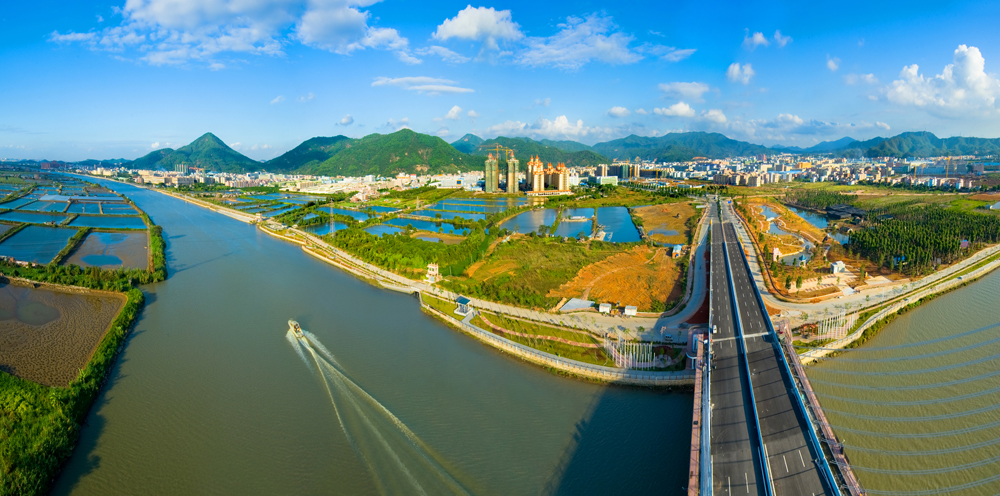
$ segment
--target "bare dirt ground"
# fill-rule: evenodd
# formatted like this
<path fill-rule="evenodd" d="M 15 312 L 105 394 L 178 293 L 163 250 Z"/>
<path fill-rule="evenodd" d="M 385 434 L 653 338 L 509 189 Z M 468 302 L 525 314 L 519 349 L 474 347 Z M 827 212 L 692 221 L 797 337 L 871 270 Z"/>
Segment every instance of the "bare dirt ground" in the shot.
<path fill-rule="evenodd" d="M 683 290 L 679 283 L 679 273 L 676 265 L 664 248 L 652 249 L 647 246 L 639 246 L 629 251 L 613 255 L 601 261 L 587 266 L 580 270 L 574 279 L 551 291 L 547 296 L 552 297 L 579 298 L 637 306 L 640 311 L 650 311 L 654 301 L 665 302 L 677 297 Z"/>
<path fill-rule="evenodd" d="M 3 283 L 0 290 L 0 369 L 15 376 L 45 385 L 63 387 L 69 384 L 90 359 L 111 323 L 126 301 L 125 297 L 106 293 L 79 294 L 52 290 L 44 288 L 36 289 Z"/>
<path fill-rule="evenodd" d="M 96 266 L 107 269 L 113 269 L 121 267 L 142 269 L 148 266 L 148 234 L 144 232 L 113 232 L 90 232 L 84 241 L 66 260 L 63 264 L 73 264 L 83 267 Z M 116 256 L 118 261 L 113 261 Z"/>

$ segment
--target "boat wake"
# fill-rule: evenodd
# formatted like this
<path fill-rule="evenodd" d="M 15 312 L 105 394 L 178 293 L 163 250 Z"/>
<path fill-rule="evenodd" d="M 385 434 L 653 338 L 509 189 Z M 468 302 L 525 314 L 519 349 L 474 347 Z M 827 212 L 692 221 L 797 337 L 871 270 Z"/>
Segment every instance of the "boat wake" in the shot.
<path fill-rule="evenodd" d="M 348 441 L 357 455 L 366 466 L 381 494 L 415 494 L 428 495 L 469 493 L 445 467 L 445 463 L 396 416 L 347 376 L 333 355 L 314 335 L 295 326 L 286 332 L 286 339 L 310 370 L 318 375 L 331 401 L 335 415 Z"/>

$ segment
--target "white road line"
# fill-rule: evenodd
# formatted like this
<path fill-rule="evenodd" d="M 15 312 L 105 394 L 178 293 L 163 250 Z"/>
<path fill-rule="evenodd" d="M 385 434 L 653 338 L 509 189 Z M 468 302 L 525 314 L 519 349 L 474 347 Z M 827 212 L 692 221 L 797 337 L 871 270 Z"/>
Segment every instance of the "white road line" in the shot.
<path fill-rule="evenodd" d="M 801 451 L 799 450 L 797 450 L 798 455 L 799 453 L 800 459 L 801 464 L 802 462 L 802 467 L 805 468 L 804 460 L 801 454 Z"/>
<path fill-rule="evenodd" d="M 751 493 L 750 492 L 749 489 L 749 485 L 747 473 L 745 472 L 746 490 L 747 494 Z"/>
<path fill-rule="evenodd" d="M 786 473 L 790 472 L 789 471 L 788 464 L 787 466 L 787 461 L 784 455 L 782 455 L 783 461 L 786 469 Z"/>

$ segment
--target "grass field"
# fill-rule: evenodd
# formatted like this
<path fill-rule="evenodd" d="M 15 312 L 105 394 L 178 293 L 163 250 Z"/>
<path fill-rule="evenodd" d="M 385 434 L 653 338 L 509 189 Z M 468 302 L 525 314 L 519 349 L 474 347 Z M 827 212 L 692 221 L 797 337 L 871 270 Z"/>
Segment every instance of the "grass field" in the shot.
<path fill-rule="evenodd" d="M 478 316 L 472 320 L 473 324 L 485 330 L 497 333 L 508 339 L 533 348 L 562 357 L 582 362 L 613 367 L 615 363 L 599 348 L 588 348 L 571 345 L 556 341 L 514 335 L 495 331 Z M 495 314 L 486 314 L 489 321 L 498 326 L 511 331 L 538 336 L 549 336 L 558 337 L 572 341 L 587 343 L 597 343 L 596 339 L 585 333 L 566 331 L 513 319 L 509 319 Z"/>
<path fill-rule="evenodd" d="M 700 210 L 694 208 L 692 204 L 687 202 L 676 202 L 665 204 L 639 207 L 634 210 L 642 220 L 644 229 L 651 239 L 659 243 L 672 244 L 685 244 L 688 238 L 686 222 L 690 217 L 700 214 Z M 658 231 L 675 231 L 677 234 L 666 234 Z"/>

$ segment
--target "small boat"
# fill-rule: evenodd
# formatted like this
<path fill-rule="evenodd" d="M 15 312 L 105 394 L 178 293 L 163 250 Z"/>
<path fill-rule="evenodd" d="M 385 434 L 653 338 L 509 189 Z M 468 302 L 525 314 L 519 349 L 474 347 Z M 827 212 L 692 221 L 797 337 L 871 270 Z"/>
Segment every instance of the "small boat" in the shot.
<path fill-rule="evenodd" d="M 300 326 L 297 322 L 293 320 L 288 321 L 289 326 L 289 330 L 298 338 L 304 338 L 302 330 Z"/>

